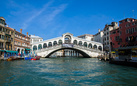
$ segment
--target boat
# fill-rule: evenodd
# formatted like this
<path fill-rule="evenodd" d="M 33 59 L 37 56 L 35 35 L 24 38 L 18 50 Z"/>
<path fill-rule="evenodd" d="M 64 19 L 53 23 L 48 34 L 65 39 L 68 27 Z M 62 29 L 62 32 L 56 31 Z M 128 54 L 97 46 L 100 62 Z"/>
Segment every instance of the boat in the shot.
<path fill-rule="evenodd" d="M 7 61 L 11 61 L 18 60 L 23 60 L 24 58 L 19 57 L 21 56 L 9 56 L 11 57 L 7 58 Z"/>
<path fill-rule="evenodd" d="M 36 57 L 30 59 L 33 60 L 40 60 L 40 56 L 36 56 Z"/>
<path fill-rule="evenodd" d="M 109 63 L 113 64 L 122 65 L 128 66 L 137 67 L 137 46 L 132 46 L 128 47 L 121 47 L 116 49 L 116 55 L 114 58 L 113 55 L 110 57 Z"/>
<path fill-rule="evenodd" d="M 24 60 L 30 60 L 34 57 L 25 57 Z"/>

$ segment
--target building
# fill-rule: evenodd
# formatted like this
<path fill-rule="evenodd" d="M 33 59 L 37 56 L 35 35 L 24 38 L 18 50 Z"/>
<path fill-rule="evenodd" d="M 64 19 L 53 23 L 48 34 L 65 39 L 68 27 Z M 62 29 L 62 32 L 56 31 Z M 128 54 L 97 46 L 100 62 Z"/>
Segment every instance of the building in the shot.
<path fill-rule="evenodd" d="M 30 35 L 31 40 L 30 43 L 33 44 L 34 43 L 43 41 L 43 38 L 39 37 L 40 36 Z"/>
<path fill-rule="evenodd" d="M 97 42 L 99 42 L 103 44 L 103 38 L 104 32 L 102 31 L 100 31 L 100 29 L 97 31 L 99 32 L 94 35 L 94 39 L 93 40 Z"/>
<path fill-rule="evenodd" d="M 26 52 L 24 53 L 28 53 L 29 50 L 30 52 L 30 38 L 28 34 L 28 33 L 27 31 L 27 35 L 26 35 L 22 33 L 22 29 L 20 29 L 20 32 L 19 32 L 15 30 L 15 34 L 14 45 L 14 50 L 18 51 L 18 53 L 21 53 L 19 54 Z"/>
<path fill-rule="evenodd" d="M 111 50 L 115 50 L 115 48 L 119 48 L 120 46 L 120 39 L 119 32 L 119 28 L 118 28 L 116 29 L 115 29 L 111 31 L 110 32 L 110 44 Z"/>
<path fill-rule="evenodd" d="M 114 29 L 118 28 L 118 23 L 116 22 L 112 22 L 110 25 L 106 24 L 104 30 L 103 29 L 104 34 L 103 39 L 104 50 L 107 52 L 111 52 L 110 38 L 110 31 L 114 30 Z"/>
<path fill-rule="evenodd" d="M 0 17 L 0 49 L 3 50 L 14 50 L 14 29 L 10 28 L 11 27 L 6 27 L 6 23 L 4 18 L 2 17 Z"/>
<path fill-rule="evenodd" d="M 137 19 L 129 18 L 125 18 L 127 19 L 124 19 L 120 21 L 119 20 L 119 24 L 120 38 L 120 47 L 133 46 L 137 45 Z"/>
<path fill-rule="evenodd" d="M 85 35 L 76 36 L 79 38 L 85 39 L 89 41 L 93 41 L 94 36 L 90 34 L 83 34 Z"/>

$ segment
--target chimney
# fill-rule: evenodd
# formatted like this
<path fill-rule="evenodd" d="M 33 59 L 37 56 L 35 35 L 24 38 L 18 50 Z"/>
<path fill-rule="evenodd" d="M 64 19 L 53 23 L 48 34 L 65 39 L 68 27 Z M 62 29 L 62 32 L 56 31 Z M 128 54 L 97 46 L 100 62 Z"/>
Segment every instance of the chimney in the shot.
<path fill-rule="evenodd" d="M 27 33 L 27 38 L 28 36 L 28 31 Z"/>
<path fill-rule="evenodd" d="M 100 32 L 100 29 L 98 29 L 98 32 Z"/>
<path fill-rule="evenodd" d="M 8 24 L 7 27 L 9 27 Z"/>
<path fill-rule="evenodd" d="M 20 29 L 20 33 L 22 33 L 22 29 Z"/>

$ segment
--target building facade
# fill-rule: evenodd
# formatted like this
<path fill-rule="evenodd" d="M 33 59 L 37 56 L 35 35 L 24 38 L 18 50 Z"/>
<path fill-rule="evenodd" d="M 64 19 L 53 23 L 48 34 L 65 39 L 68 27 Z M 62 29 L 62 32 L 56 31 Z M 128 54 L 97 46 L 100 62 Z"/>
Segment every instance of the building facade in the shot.
<path fill-rule="evenodd" d="M 120 47 L 133 46 L 137 45 L 137 19 L 129 18 L 125 18 L 127 19 L 124 19 L 120 21 L 119 22 L 119 27 L 120 35 L 120 39 L 121 43 L 120 41 Z"/>
<path fill-rule="evenodd" d="M 14 50 L 14 29 L 10 28 L 11 27 L 6 27 L 6 23 L 4 18 L 2 17 L 0 17 L 0 49 L 3 50 Z"/>
<path fill-rule="evenodd" d="M 30 35 L 31 40 L 30 43 L 33 44 L 34 43 L 43 41 L 43 38 L 39 37 L 40 36 Z"/>
<path fill-rule="evenodd" d="M 22 29 L 20 29 L 20 32 L 19 32 L 15 30 L 15 34 L 14 45 L 14 49 L 16 52 L 17 50 L 19 54 L 20 52 L 20 54 L 25 52 L 26 54 L 29 50 L 30 52 L 30 38 L 28 34 L 28 33 L 27 31 L 27 35 L 22 34 Z"/>
<path fill-rule="evenodd" d="M 109 25 L 106 24 L 104 30 L 103 29 L 104 34 L 103 39 L 104 50 L 107 52 L 111 52 L 111 48 L 110 39 L 110 31 L 114 30 L 114 29 L 118 28 L 118 23 L 117 22 L 113 22 Z"/>
<path fill-rule="evenodd" d="M 79 38 L 85 39 L 89 41 L 93 41 L 94 36 L 90 34 L 83 34 L 85 35 L 76 36 Z"/>
<path fill-rule="evenodd" d="M 110 32 L 110 44 L 111 50 L 115 50 L 115 48 L 119 48 L 120 46 L 120 39 L 119 32 L 119 28 L 118 28 L 116 29 L 115 29 L 111 31 Z"/>
<path fill-rule="evenodd" d="M 101 30 L 99 29 L 97 34 L 94 35 L 94 39 L 93 40 L 97 42 L 99 42 L 103 44 L 103 38 L 104 32 L 103 31 L 99 31 Z"/>

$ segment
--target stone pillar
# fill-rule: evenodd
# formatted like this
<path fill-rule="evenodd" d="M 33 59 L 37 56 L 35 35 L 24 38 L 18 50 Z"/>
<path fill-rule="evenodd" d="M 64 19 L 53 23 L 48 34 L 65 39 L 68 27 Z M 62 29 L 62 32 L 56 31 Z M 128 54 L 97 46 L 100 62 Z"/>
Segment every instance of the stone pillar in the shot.
<path fill-rule="evenodd" d="M 71 58 L 72 56 L 72 50 L 71 52 Z"/>
<path fill-rule="evenodd" d="M 63 48 L 62 53 L 63 51 L 63 57 L 65 57 L 65 50 Z"/>

